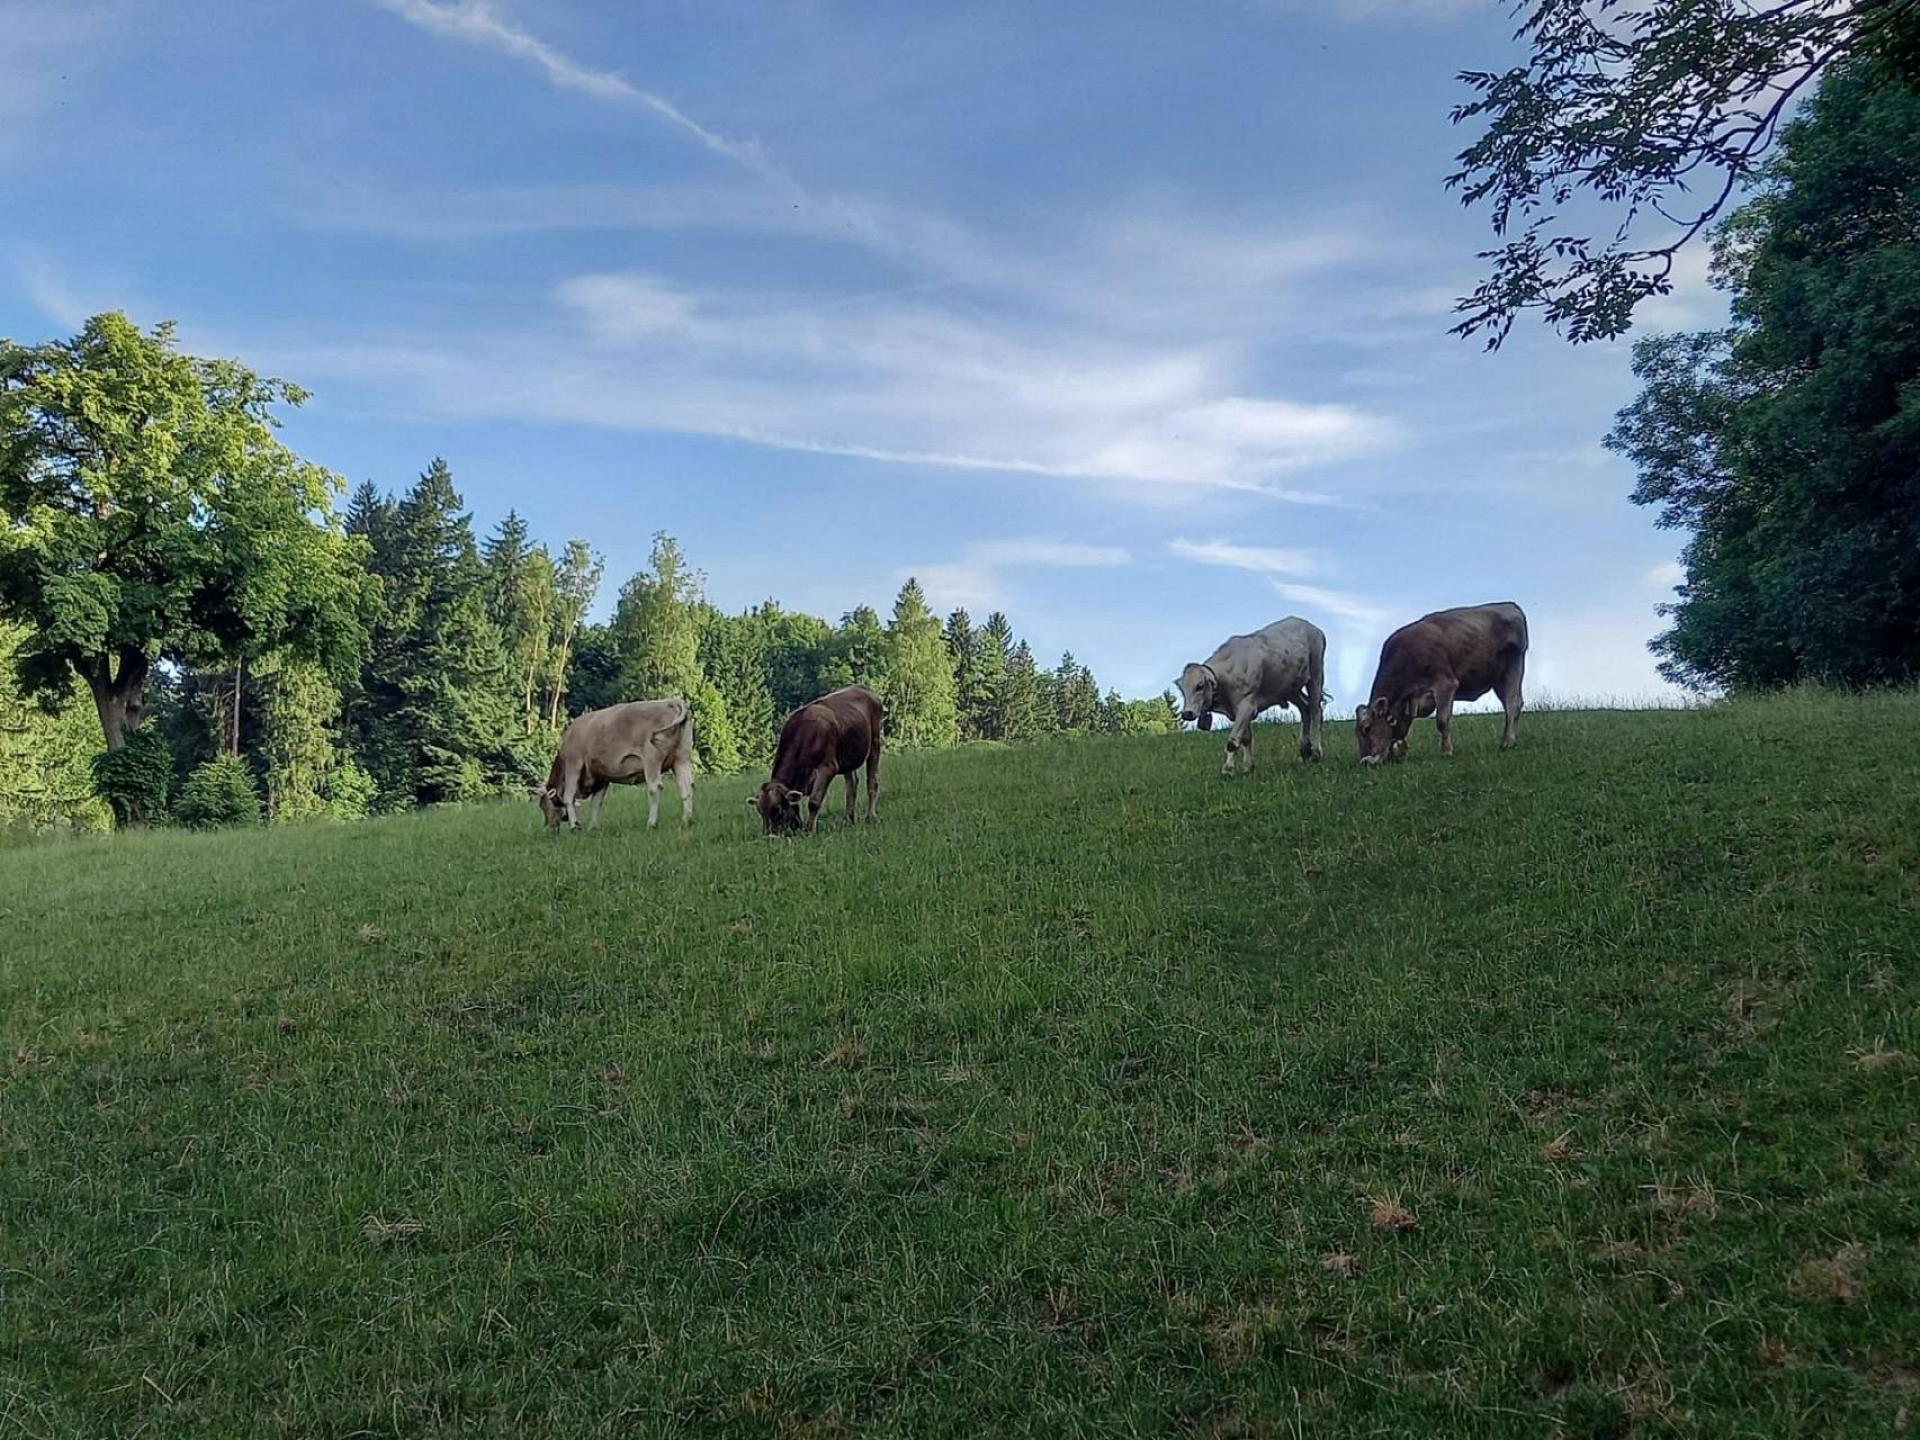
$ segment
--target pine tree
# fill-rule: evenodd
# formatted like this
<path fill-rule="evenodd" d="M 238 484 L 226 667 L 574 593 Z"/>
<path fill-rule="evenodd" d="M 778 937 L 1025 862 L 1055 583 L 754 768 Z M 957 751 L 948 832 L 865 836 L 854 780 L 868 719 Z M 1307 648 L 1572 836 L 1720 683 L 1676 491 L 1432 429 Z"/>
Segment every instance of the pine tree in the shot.
<path fill-rule="evenodd" d="M 1005 741 L 1009 738 L 1006 698 L 1007 669 L 1014 644 L 1013 629 L 1004 612 L 994 611 L 978 634 L 980 662 L 978 685 L 978 728 L 982 738 Z"/>
<path fill-rule="evenodd" d="M 904 748 L 946 748 L 956 743 L 957 731 L 953 673 L 942 638 L 940 623 L 928 608 L 922 588 L 911 577 L 898 593 L 887 635 L 884 697 L 887 713 L 887 730 L 894 743 Z"/>
<path fill-rule="evenodd" d="M 1051 698 L 1042 685 L 1043 676 L 1038 670 L 1026 641 L 1019 641 L 1012 649 L 1005 668 L 1003 685 L 997 709 L 1002 732 L 999 738 L 1012 743 L 1032 741 L 1051 732 Z"/>
<path fill-rule="evenodd" d="M 389 536 L 373 557 L 383 580 L 385 604 L 355 710 L 356 749 L 379 784 L 383 805 L 473 798 L 500 784 L 506 776 L 515 717 L 512 681 L 498 631 L 487 612 L 484 571 L 446 463 L 437 458 L 388 518 Z"/>
<path fill-rule="evenodd" d="M 957 608 L 948 618 L 943 631 L 943 639 L 954 676 L 956 710 L 960 737 L 967 740 L 983 738 L 987 734 L 989 693 L 988 640 L 985 631 L 974 628 L 965 608 Z"/>
<path fill-rule="evenodd" d="M 1099 692 L 1089 669 L 1078 665 L 1070 651 L 1063 654 L 1060 664 L 1054 673 L 1051 687 L 1056 730 L 1068 733 L 1085 733 L 1099 726 Z"/>
<path fill-rule="evenodd" d="M 522 733 L 535 729 L 541 678 L 549 666 L 547 653 L 553 638 L 553 613 L 556 603 L 554 562 L 544 546 L 529 544 L 527 526 L 515 511 L 510 511 L 489 540 L 484 551 L 485 589 L 488 614 L 500 635 L 513 683 Z"/>

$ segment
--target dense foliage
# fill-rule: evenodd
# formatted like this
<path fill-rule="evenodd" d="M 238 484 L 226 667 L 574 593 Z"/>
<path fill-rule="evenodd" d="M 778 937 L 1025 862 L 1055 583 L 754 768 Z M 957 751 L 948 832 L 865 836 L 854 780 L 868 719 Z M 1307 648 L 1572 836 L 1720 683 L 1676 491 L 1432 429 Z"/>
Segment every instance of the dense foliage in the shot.
<path fill-rule="evenodd" d="M 1660 508 L 1659 524 L 1691 530 L 1680 600 L 1669 608 L 1674 627 L 1655 644 L 1669 677 L 1694 686 L 1746 688 L 1811 680 L 1860 685 L 1920 677 L 1920 94 L 1872 60 L 1830 70 L 1805 115 L 1788 127 L 1758 195 L 1727 221 L 1717 240 L 1716 275 L 1732 296 L 1733 325 L 1727 331 L 1655 337 L 1635 349 L 1643 393 L 1622 414 L 1608 444 L 1639 466 L 1635 502 Z"/>
<path fill-rule="evenodd" d="M 174 818 L 187 828 L 208 829 L 236 825 L 259 824 L 262 814 L 259 797 L 245 762 L 236 755 L 220 755 L 196 768 L 182 787 L 173 809 Z"/>
<path fill-rule="evenodd" d="M 578 538 L 551 552 L 513 511 L 481 542 L 444 459 L 397 496 L 364 482 L 335 516 L 336 477 L 290 453 L 274 436 L 274 407 L 302 401 L 297 386 L 258 378 L 239 364 L 180 355 L 168 325 L 143 333 L 117 313 L 95 317 L 73 341 L 0 347 L 0 772 L 0 821 L 139 824 L 171 819 L 192 825 L 335 818 L 513 792 L 540 780 L 570 716 L 624 699 L 679 693 L 692 705 L 701 767 L 719 773 L 768 764 L 782 718 L 835 685 L 865 683 L 887 697 L 891 744 L 907 749 L 1090 731 L 1176 728 L 1169 704 L 1101 695 L 1092 675 L 1070 657 L 1042 672 L 1003 614 L 976 628 L 964 610 L 941 623 L 915 580 L 901 587 L 889 620 L 862 604 L 834 624 L 766 602 L 739 615 L 721 612 L 671 535 L 657 534 L 647 569 L 626 581 L 605 624 L 587 622 L 602 581 L 602 561 Z"/>
<path fill-rule="evenodd" d="M 1536 310 L 1575 341 L 1621 335 L 1641 300 L 1668 291 L 1676 254 L 1712 223 L 1765 158 L 1797 97 L 1833 64 L 1874 55 L 1886 63 L 1877 73 L 1920 77 L 1920 3 L 1910 0 L 1516 0 L 1528 62 L 1501 72 L 1465 72 L 1461 77 L 1475 97 L 1454 109 L 1454 122 L 1485 122 L 1485 132 L 1458 157 L 1460 169 L 1447 180 L 1469 204 L 1485 204 L 1499 245 L 1481 256 L 1491 266 L 1486 279 L 1458 304 L 1458 334 L 1483 333 L 1497 347 L 1522 312 Z"/>

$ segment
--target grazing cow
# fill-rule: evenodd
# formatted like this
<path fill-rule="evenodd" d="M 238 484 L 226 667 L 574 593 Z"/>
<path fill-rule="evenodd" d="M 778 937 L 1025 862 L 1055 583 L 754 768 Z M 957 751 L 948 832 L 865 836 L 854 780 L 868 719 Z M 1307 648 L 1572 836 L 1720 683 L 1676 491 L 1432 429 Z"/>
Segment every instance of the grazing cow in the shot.
<path fill-rule="evenodd" d="M 649 793 L 648 827 L 657 826 L 662 775 L 671 768 L 681 797 L 683 824 L 692 822 L 694 745 L 690 706 L 680 697 L 621 703 L 580 715 L 568 724 L 539 800 L 548 827 L 578 826 L 579 801 L 590 798 L 593 806 L 588 828 L 596 826 L 608 785 L 644 781 Z"/>
<path fill-rule="evenodd" d="M 1522 707 L 1522 685 L 1528 641 L 1528 624 L 1521 608 L 1509 601 L 1433 612 L 1395 631 L 1384 644 L 1369 703 L 1356 708 L 1355 729 L 1363 764 L 1404 757 L 1407 735 L 1415 718 L 1434 715 L 1444 755 L 1454 754 L 1451 729 L 1454 702 L 1475 700 L 1491 690 L 1502 700 L 1506 716 L 1499 747 L 1512 748 Z"/>
<path fill-rule="evenodd" d="M 1223 774 L 1234 775 L 1236 755 L 1243 758 L 1245 772 L 1253 769 L 1252 724 L 1257 714 L 1274 705 L 1293 705 L 1301 715 L 1301 759 L 1318 759 L 1322 752 L 1321 735 L 1326 637 L 1316 626 L 1298 617 L 1287 617 L 1249 635 L 1231 636 L 1204 661 L 1186 665 L 1177 681 L 1183 698 L 1181 718 L 1210 730 L 1214 712 L 1232 719 Z"/>
<path fill-rule="evenodd" d="M 884 710 L 879 697 L 865 687 L 855 685 L 838 689 L 795 710 L 786 720 L 779 735 L 771 778 L 746 804 L 759 810 L 765 836 L 806 828 L 814 832 L 831 783 L 837 775 L 845 778 L 847 820 L 855 824 L 858 770 L 865 765 L 868 821 L 876 821 Z"/>

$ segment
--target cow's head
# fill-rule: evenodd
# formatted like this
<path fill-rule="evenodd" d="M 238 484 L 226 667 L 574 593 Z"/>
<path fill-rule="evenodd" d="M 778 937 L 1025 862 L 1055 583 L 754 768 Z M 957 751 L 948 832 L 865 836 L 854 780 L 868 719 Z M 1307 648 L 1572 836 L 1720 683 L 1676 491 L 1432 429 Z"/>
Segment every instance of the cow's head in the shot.
<path fill-rule="evenodd" d="M 770 836 L 788 833 L 802 828 L 805 823 L 805 802 L 807 798 L 804 792 L 788 788 L 776 781 L 770 780 L 763 785 L 756 796 L 749 797 L 747 804 L 758 810 L 763 826 L 763 835 Z"/>
<path fill-rule="evenodd" d="M 1374 765 L 1387 760 L 1402 760 L 1406 752 L 1406 737 L 1415 716 L 1415 703 L 1410 697 L 1393 706 L 1385 697 L 1378 697 L 1371 704 L 1358 706 L 1355 713 L 1355 732 L 1362 764 Z"/>
<path fill-rule="evenodd" d="M 1190 663 L 1184 667 L 1177 682 L 1182 698 L 1180 719 L 1184 722 L 1195 723 L 1200 730 L 1210 730 L 1218 680 L 1210 666 L 1200 663 Z"/>
<path fill-rule="evenodd" d="M 538 789 L 536 795 L 547 829 L 559 828 L 566 821 L 566 813 L 558 790 L 551 786 Z"/>

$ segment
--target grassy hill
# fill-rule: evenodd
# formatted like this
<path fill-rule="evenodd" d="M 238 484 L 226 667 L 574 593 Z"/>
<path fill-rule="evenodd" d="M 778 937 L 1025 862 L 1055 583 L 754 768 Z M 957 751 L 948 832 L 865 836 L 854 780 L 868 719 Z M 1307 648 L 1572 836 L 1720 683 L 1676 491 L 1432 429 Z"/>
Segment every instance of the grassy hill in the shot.
<path fill-rule="evenodd" d="M 645 832 L 643 795 L 617 791 L 599 834 L 545 836 L 530 803 L 430 813 L 355 826 L 54 844 L 0 853 L 0 1424 L 29 1436 L 128 1434 L 476 1435 L 1877 1435 L 1920 1410 L 1920 696 L 1797 696 L 1695 712 L 1530 714 L 1515 754 L 1495 753 L 1496 719 L 1464 718 L 1452 763 L 1423 726 L 1408 764 L 1363 772 L 1344 726 L 1330 726 L 1328 763 L 1304 769 L 1272 730 L 1250 781 L 1221 780 L 1219 734 L 889 758 L 878 828 L 847 832 L 836 807 L 815 840 L 760 842 L 741 780 L 703 784 L 696 827 Z"/>

